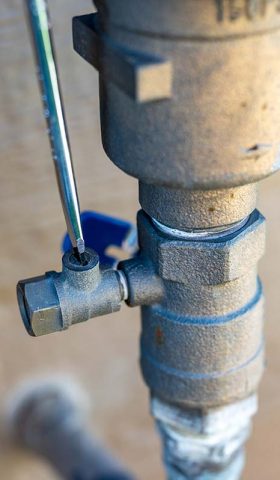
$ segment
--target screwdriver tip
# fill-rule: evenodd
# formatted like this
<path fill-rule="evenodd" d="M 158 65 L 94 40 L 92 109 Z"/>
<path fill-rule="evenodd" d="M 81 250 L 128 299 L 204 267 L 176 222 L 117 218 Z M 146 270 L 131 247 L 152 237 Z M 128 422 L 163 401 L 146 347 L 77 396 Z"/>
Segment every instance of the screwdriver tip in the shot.
<path fill-rule="evenodd" d="M 86 263 L 85 247 L 85 243 L 83 239 L 81 238 L 77 240 L 76 244 L 77 246 L 73 248 L 75 257 L 81 265 L 86 265 L 87 261 Z"/>
<path fill-rule="evenodd" d="M 80 255 L 84 253 L 85 251 L 85 243 L 83 239 L 81 238 L 80 237 L 77 241 L 77 250 Z"/>

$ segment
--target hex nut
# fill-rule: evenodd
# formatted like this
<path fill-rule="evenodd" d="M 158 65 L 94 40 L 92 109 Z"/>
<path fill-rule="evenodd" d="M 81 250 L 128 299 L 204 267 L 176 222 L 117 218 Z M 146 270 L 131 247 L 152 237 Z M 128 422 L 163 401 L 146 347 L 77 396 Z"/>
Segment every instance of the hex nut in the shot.
<path fill-rule="evenodd" d="M 144 213 L 139 213 L 139 220 L 141 227 L 140 243 L 149 244 L 149 249 L 157 266 L 159 276 L 165 280 L 182 283 L 194 282 L 206 285 L 215 285 L 234 280 L 245 274 L 251 269 L 255 267 L 265 250 L 265 219 L 256 209 L 249 218 L 247 223 L 238 231 L 217 241 L 188 241 L 180 239 L 172 239 L 161 234 Z"/>
<path fill-rule="evenodd" d="M 63 330 L 63 325 L 61 311 L 58 298 L 53 280 L 54 273 L 48 273 L 47 275 L 27 280 L 23 280 L 18 283 L 17 290 L 18 303 L 25 326 L 28 332 L 32 336 L 39 336 Z"/>

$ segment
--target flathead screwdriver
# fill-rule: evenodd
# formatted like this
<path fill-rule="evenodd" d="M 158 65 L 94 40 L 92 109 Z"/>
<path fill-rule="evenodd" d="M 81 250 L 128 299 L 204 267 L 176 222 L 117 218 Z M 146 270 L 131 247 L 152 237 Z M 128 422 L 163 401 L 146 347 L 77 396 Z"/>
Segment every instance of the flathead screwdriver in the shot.
<path fill-rule="evenodd" d="M 74 173 L 71 153 L 69 141 L 58 74 L 52 37 L 52 29 L 49 16 L 47 0 L 25 0 L 26 8 L 37 65 L 38 74 L 42 95 L 44 107 L 44 111 L 47 122 L 49 135 L 59 190 L 68 232 L 75 253 L 82 264 L 84 260 L 85 244 L 81 225 L 79 203 Z"/>

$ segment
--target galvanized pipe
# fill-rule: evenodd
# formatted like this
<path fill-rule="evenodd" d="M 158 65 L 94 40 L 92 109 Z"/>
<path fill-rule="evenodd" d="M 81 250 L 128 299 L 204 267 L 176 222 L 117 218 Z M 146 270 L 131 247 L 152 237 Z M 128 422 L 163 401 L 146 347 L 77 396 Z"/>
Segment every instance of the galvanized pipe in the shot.
<path fill-rule="evenodd" d="M 210 409 L 206 412 L 201 410 L 182 410 L 178 407 L 166 404 L 156 398 L 152 398 L 151 407 L 152 413 L 155 418 L 162 441 L 164 462 L 166 467 L 168 480 L 239 480 L 243 469 L 245 456 L 244 451 L 244 444 L 247 440 L 251 432 L 251 423 L 252 417 L 257 411 L 257 398 L 253 396 L 242 401 L 216 409 Z"/>
<path fill-rule="evenodd" d="M 36 453 L 49 462 L 61 479 L 70 480 L 133 480 L 134 478 L 126 469 L 89 431 L 86 410 L 84 406 L 84 395 L 74 382 L 60 378 L 52 378 L 39 381 L 28 382 L 20 387 L 9 400 L 8 410 L 9 424 L 12 436 L 20 446 L 27 448 Z"/>

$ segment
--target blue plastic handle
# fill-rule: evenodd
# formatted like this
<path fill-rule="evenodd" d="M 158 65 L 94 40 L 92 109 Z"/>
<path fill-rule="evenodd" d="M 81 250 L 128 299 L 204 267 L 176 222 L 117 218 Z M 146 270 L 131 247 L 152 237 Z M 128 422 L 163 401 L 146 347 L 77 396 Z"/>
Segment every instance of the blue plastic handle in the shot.
<path fill-rule="evenodd" d="M 99 255 L 101 264 L 110 267 L 114 266 L 118 259 L 111 256 L 107 253 L 109 247 L 113 246 L 128 251 L 130 255 L 136 252 L 137 248 L 137 239 L 135 226 L 129 222 L 113 217 L 93 211 L 86 211 L 81 214 L 81 221 L 84 238 L 86 246 L 96 251 Z M 63 240 L 62 247 L 64 253 L 72 248 L 70 239 L 68 234 L 66 234 Z"/>

